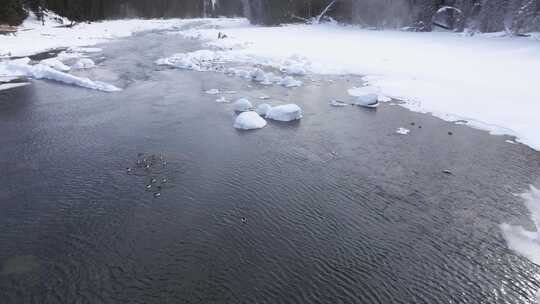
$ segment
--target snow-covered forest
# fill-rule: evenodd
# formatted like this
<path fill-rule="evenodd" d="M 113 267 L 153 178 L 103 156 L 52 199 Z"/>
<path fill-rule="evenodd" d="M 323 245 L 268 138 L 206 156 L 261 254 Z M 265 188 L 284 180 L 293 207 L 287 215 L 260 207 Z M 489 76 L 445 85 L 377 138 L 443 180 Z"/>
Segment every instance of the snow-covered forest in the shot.
<path fill-rule="evenodd" d="M 97 0 L 0 0 L 0 22 L 18 25 L 26 16 L 28 9 L 38 13 L 41 8 L 46 8 L 72 20 L 80 21 L 132 17 L 154 18 L 167 17 L 234 16 L 247 16 L 254 24 L 274 24 L 304 21 L 317 16 L 327 8 L 325 16 L 343 22 L 378 28 L 403 28 L 416 31 L 431 31 L 435 27 L 459 31 L 468 30 L 486 32 L 508 31 L 514 33 L 522 33 L 540 29 L 540 0 L 335 0 L 202 0 L 198 1 L 180 0 L 176 1 L 160 0 L 119 0 L 115 1 Z"/>

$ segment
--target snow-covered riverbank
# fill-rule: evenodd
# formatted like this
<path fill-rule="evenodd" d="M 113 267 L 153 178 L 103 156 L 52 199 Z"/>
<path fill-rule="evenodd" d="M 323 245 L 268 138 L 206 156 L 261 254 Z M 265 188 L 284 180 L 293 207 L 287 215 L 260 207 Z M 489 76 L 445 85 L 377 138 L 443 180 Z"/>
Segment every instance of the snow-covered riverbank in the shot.
<path fill-rule="evenodd" d="M 540 151 L 540 122 L 537 118 L 540 112 L 540 91 L 535 88 L 540 68 L 540 41 L 534 38 L 504 37 L 497 35 L 482 35 L 471 37 L 460 34 L 439 32 L 427 33 L 418 33 L 394 31 L 374 31 L 351 27 L 327 24 L 319 25 L 292 25 L 280 27 L 259 27 L 247 26 L 240 20 L 235 28 L 228 24 L 228 29 L 202 28 L 177 32 L 186 37 L 204 40 L 208 49 L 220 49 L 220 56 L 232 60 L 263 64 L 283 68 L 294 58 L 295 69 L 302 68 L 314 73 L 327 74 L 353 74 L 366 75 L 365 79 L 372 89 L 405 102 L 404 106 L 414 111 L 431 113 L 436 116 L 449 121 L 466 120 L 471 126 L 487 130 L 494 134 L 504 134 L 517 136 L 519 141 Z M 217 39 L 220 30 L 227 35 L 227 39 Z"/>
<path fill-rule="evenodd" d="M 280 27 L 258 27 L 249 25 L 245 19 L 217 19 L 119 20 L 77 25 L 72 28 L 59 27 L 52 17 L 43 27 L 34 17 L 30 17 L 15 36 L 0 36 L 0 55 L 23 56 L 59 47 L 72 47 L 92 45 L 147 30 L 166 30 L 173 35 L 177 34 L 205 42 L 205 49 L 219 52 L 219 57 L 231 61 L 266 65 L 280 68 L 284 71 L 297 71 L 324 74 L 349 74 L 366 75 L 364 79 L 372 91 L 403 100 L 404 106 L 414 111 L 431 113 L 436 116 L 449 121 L 467 121 L 468 125 L 487 130 L 494 134 L 504 134 L 516 136 L 519 141 L 540 151 L 540 120 L 536 119 L 540 111 L 540 91 L 535 88 L 540 68 L 540 42 L 533 38 L 517 38 L 480 35 L 472 37 L 454 33 L 417 33 L 394 31 L 373 31 L 353 27 L 328 24 L 316 25 L 292 25 Z M 220 32 L 226 35 L 226 39 L 217 39 Z"/>
<path fill-rule="evenodd" d="M 88 23 L 77 23 L 73 27 L 69 27 L 70 23 L 68 19 L 58 16 L 49 12 L 44 26 L 31 12 L 29 16 L 14 35 L 0 35 L 0 58 L 13 56 L 22 57 L 31 55 L 53 49 L 67 47 L 88 46 L 106 42 L 113 39 L 128 37 L 136 33 L 151 30 L 180 29 L 188 23 L 196 23 L 204 21 L 207 27 L 215 23 L 224 26 L 231 22 L 236 26 L 248 23 L 245 19 L 148 19 L 144 20 L 140 19 L 112 20 Z"/>

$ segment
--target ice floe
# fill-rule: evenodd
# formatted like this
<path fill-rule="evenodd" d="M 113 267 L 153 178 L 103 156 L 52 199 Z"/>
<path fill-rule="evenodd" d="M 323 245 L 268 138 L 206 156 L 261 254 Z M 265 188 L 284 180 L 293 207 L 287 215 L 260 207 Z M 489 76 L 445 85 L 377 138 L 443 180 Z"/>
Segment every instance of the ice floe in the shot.
<path fill-rule="evenodd" d="M 247 111 L 240 114 L 239 114 L 234 123 L 234 128 L 239 129 L 245 130 L 258 129 L 265 127 L 267 123 L 261 116 L 255 112 L 251 111 Z"/>
<path fill-rule="evenodd" d="M 286 105 L 276 106 L 271 108 L 266 114 L 266 118 L 274 120 L 287 122 L 289 121 L 298 120 L 303 117 L 302 110 L 298 105 L 294 104 L 288 104 Z"/>
<path fill-rule="evenodd" d="M 113 85 L 103 82 L 90 80 L 89 78 L 75 76 L 64 72 L 58 71 L 44 64 L 30 65 L 30 58 L 24 58 L 0 63 L 0 76 L 19 76 L 30 77 L 36 79 L 47 79 L 74 85 L 91 89 L 109 92 L 120 91 L 120 89 Z"/>
<path fill-rule="evenodd" d="M 404 135 L 408 135 L 410 132 L 410 130 L 402 127 L 401 127 L 397 129 L 396 132 L 397 134 Z"/>

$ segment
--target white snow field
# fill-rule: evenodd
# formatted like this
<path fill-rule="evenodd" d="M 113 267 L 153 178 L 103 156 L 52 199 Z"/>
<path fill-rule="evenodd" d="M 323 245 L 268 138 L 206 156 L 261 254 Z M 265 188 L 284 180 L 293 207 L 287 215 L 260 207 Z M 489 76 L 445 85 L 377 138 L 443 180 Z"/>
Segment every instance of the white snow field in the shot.
<path fill-rule="evenodd" d="M 211 26 L 215 23 L 222 27 L 235 26 L 249 23 L 244 19 L 139 19 L 109 20 L 100 22 L 84 23 L 79 23 L 70 28 L 58 26 L 69 25 L 70 21 L 51 12 L 47 12 L 45 25 L 43 26 L 32 13 L 23 23 L 15 36 L 8 36 L 0 35 L 0 58 L 14 56 L 22 57 L 53 49 L 64 47 L 76 47 L 89 46 L 109 41 L 113 39 L 131 36 L 135 33 L 150 30 L 164 30 L 177 29 L 191 23 L 197 24 L 204 20 L 205 26 Z M 101 50 L 94 48 L 81 48 L 81 52 L 98 52 Z"/>
<path fill-rule="evenodd" d="M 534 223 L 536 231 L 530 231 L 520 226 L 514 226 L 507 224 L 501 225 L 503 235 L 509 247 L 513 250 L 537 264 L 540 265 L 540 190 L 537 189 L 531 186 L 531 189 L 526 193 L 521 195 L 525 202 L 526 207 L 529 209 L 533 223 Z"/>
<path fill-rule="evenodd" d="M 220 55 L 240 62 L 267 65 L 292 73 L 347 74 L 365 75 L 364 79 L 372 90 L 382 95 L 404 100 L 403 106 L 414 111 L 429 113 L 448 121 L 467 120 L 470 126 L 487 130 L 494 134 L 504 134 L 517 136 L 519 141 L 540 151 L 540 91 L 536 87 L 539 78 L 540 64 L 540 43 L 537 39 L 518 37 L 502 37 L 498 35 L 477 35 L 472 37 L 461 34 L 440 32 L 422 33 L 395 31 L 372 31 L 356 27 L 330 24 L 312 25 L 292 25 L 277 27 L 259 27 L 247 25 L 245 21 L 238 19 L 236 27 L 229 21 L 226 29 L 203 27 L 178 32 L 185 37 L 205 40 L 205 48 L 215 48 L 221 51 Z M 219 31 L 224 32 L 229 38 L 216 39 Z"/>
<path fill-rule="evenodd" d="M 260 115 L 253 111 L 246 111 L 248 112 L 243 112 L 239 114 L 234 123 L 234 128 L 239 129 L 246 130 L 259 129 L 265 127 L 267 123 Z"/>

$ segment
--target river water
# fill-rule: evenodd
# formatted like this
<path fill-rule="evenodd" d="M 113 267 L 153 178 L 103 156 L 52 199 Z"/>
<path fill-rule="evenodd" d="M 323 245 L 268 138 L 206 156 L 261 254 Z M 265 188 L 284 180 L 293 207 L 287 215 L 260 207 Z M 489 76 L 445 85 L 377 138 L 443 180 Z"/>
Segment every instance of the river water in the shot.
<path fill-rule="evenodd" d="M 103 45 L 103 52 L 91 55 L 101 64 L 83 75 L 124 87 L 122 92 L 108 94 L 46 81 L 33 81 L 33 85 L 0 92 L 0 303 L 437 303 L 533 303 L 534 294 L 540 287 L 540 268 L 509 250 L 501 234 L 500 223 L 532 225 L 519 194 L 540 180 L 540 154 L 524 146 L 505 142 L 509 138 L 497 136 L 385 104 L 375 111 L 350 106 L 338 108 L 327 105 L 332 98 L 346 98 L 346 89 L 359 84 L 357 77 L 316 77 L 300 88 L 263 87 L 217 73 L 202 73 L 161 68 L 152 63 L 159 58 L 200 48 L 195 42 L 153 31 Z M 269 123 L 265 129 L 243 133 L 234 129 L 232 105 L 215 103 L 216 96 L 204 93 L 213 88 L 238 91 L 229 98 L 244 96 L 259 103 L 258 96 L 269 95 L 273 104 L 295 102 L 304 108 L 304 119 L 294 123 Z M 140 168 L 136 161 L 153 157 L 154 163 L 150 169 Z M 408 136 L 395 133 L 400 126 L 412 130 Z"/>

